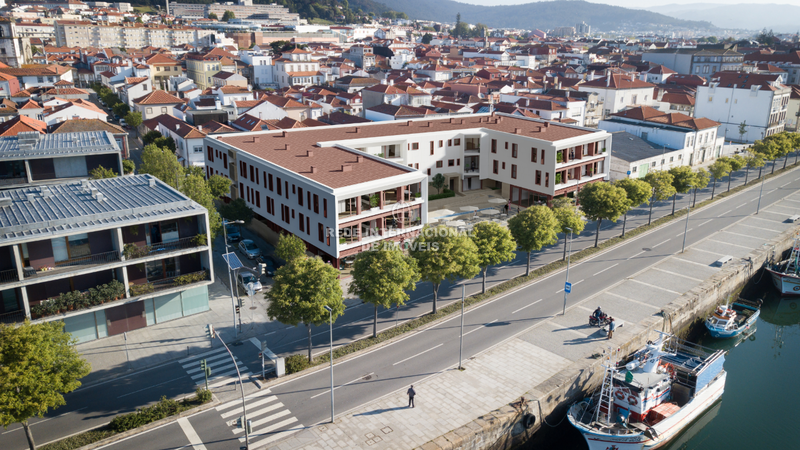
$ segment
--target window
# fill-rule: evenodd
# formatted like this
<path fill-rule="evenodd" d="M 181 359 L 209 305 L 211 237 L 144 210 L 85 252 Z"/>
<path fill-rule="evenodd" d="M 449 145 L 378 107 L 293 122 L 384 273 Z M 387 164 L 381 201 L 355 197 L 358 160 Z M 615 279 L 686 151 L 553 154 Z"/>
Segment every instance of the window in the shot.
<path fill-rule="evenodd" d="M 498 174 L 499 172 L 498 167 L 499 165 L 497 160 L 493 160 L 493 172 L 494 174 Z"/>
<path fill-rule="evenodd" d="M 518 154 L 518 144 L 514 143 L 513 145 L 512 143 L 512 158 L 517 158 Z"/>
<path fill-rule="evenodd" d="M 493 153 L 497 153 L 497 141 L 496 139 L 492 139 L 491 144 L 491 152 Z"/>
<path fill-rule="evenodd" d="M 432 140 L 430 143 L 430 155 L 434 155 L 434 143 Z"/>
<path fill-rule="evenodd" d="M 276 177 L 277 179 L 277 193 L 279 196 L 282 195 L 282 184 L 281 179 L 280 177 Z"/>
<path fill-rule="evenodd" d="M 318 238 L 320 242 L 324 242 L 324 229 L 322 224 L 320 223 L 318 223 Z"/>
<path fill-rule="evenodd" d="M 288 181 L 286 181 L 285 184 L 285 195 L 288 200 L 289 198 L 289 188 Z"/>
<path fill-rule="evenodd" d="M 327 199 L 323 199 L 323 215 L 326 219 L 327 217 Z"/>
<path fill-rule="evenodd" d="M 299 206 L 303 206 L 303 190 L 302 188 L 298 188 L 298 200 Z"/>
<path fill-rule="evenodd" d="M 152 112 L 152 108 L 146 108 L 146 114 L 152 114 L 153 110 Z"/>
<path fill-rule="evenodd" d="M 317 214 L 319 214 L 319 198 L 317 194 L 314 194 L 313 197 L 313 204 L 314 212 Z"/>
<path fill-rule="evenodd" d="M 255 171 L 255 167 L 251 165 L 249 168 L 250 176 L 250 180 L 251 182 L 255 182 L 255 178 L 254 175 Z"/>
<path fill-rule="evenodd" d="M 637 166 L 633 166 L 631 171 L 632 173 L 636 173 L 637 171 Z"/>
<path fill-rule="evenodd" d="M 448 147 L 452 146 L 452 139 L 449 139 L 447 142 Z"/>
<path fill-rule="evenodd" d="M 431 174 L 431 170 L 429 167 L 427 170 L 427 175 L 430 176 Z"/>
<path fill-rule="evenodd" d="M 460 138 L 458 138 L 454 140 L 454 145 L 459 146 L 460 144 Z"/>
<path fill-rule="evenodd" d="M 261 196 L 259 191 L 255 190 L 254 191 L 255 198 L 256 200 L 256 204 L 257 208 L 259 208 L 261 207 L 260 202 L 260 198 Z"/>
<path fill-rule="evenodd" d="M 540 170 L 536 170 L 535 175 L 535 184 L 537 185 L 541 185 L 541 172 Z"/>
<path fill-rule="evenodd" d="M 513 164 L 511 166 L 511 177 L 512 179 L 516 179 L 517 177 L 517 165 Z"/>
<path fill-rule="evenodd" d="M 207 157 L 210 163 L 214 161 L 214 152 L 212 148 L 213 147 L 208 146 L 207 149 Z"/>
<path fill-rule="evenodd" d="M 168 113 L 167 112 L 167 107 L 162 107 L 161 109 L 161 113 L 164 114 Z"/>
<path fill-rule="evenodd" d="M 443 166 L 443 162 L 441 161 L 437 161 L 436 164 L 436 168 L 442 168 Z"/>
<path fill-rule="evenodd" d="M 532 147 L 531 150 L 531 162 L 532 162 L 536 163 L 537 161 L 538 149 L 534 147 Z"/>
<path fill-rule="evenodd" d="M 419 143 L 415 143 L 417 142 L 411 144 L 411 150 L 418 150 L 419 148 Z"/>
<path fill-rule="evenodd" d="M 545 173 L 545 187 L 549 187 L 549 172 L 547 173 Z"/>
<path fill-rule="evenodd" d="M 443 146 L 443 140 L 439 140 L 438 143 L 439 148 L 442 148 Z"/>
<path fill-rule="evenodd" d="M 273 186 L 273 176 L 274 175 L 270 174 L 268 176 L 268 188 L 270 191 L 274 191 Z"/>
<path fill-rule="evenodd" d="M 460 158 L 456 159 L 456 165 L 459 166 L 460 166 Z"/>
<path fill-rule="evenodd" d="M 543 149 L 541 149 L 541 164 L 545 164 L 545 150 Z"/>
<path fill-rule="evenodd" d="M 303 232 L 305 231 L 304 220 L 304 215 L 303 213 L 299 213 L 299 227 L 301 232 Z"/>

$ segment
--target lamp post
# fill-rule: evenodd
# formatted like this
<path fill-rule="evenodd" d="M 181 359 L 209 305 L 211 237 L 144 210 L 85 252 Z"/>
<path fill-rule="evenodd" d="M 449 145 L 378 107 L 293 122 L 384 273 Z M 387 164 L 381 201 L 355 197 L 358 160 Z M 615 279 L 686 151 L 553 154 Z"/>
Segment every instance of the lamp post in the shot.
<path fill-rule="evenodd" d="M 762 177 L 762 181 L 760 189 L 759 197 L 757 206 L 757 210 L 755 214 L 758 215 L 758 214 L 760 210 L 761 197 L 762 197 L 764 183 L 765 177 Z"/>
<path fill-rule="evenodd" d="M 333 367 L 333 355 L 332 351 L 333 347 L 332 322 L 332 310 L 329 306 L 325 305 L 324 307 L 329 313 L 330 342 L 330 379 L 331 387 L 330 385 L 331 403 L 331 423 L 334 423 L 334 390 Z"/>
<path fill-rule="evenodd" d="M 681 252 L 682 254 L 685 250 L 686 237 L 688 230 L 689 215 L 690 211 L 690 208 L 691 207 L 687 206 L 687 211 L 685 225 L 685 230 L 683 240 L 682 250 Z"/>
<path fill-rule="evenodd" d="M 238 336 L 238 330 L 236 326 L 236 311 L 234 295 L 233 287 L 231 270 L 230 257 L 226 262 L 228 267 L 229 279 L 230 291 L 232 307 L 233 321 L 233 327 L 237 330 L 236 333 Z M 226 226 L 229 224 L 241 224 L 245 223 L 241 220 L 231 221 L 227 221 L 223 218 L 222 223 L 224 235 L 225 247 L 226 254 L 229 253 L 229 247 L 227 239 L 227 231 Z"/>
<path fill-rule="evenodd" d="M 566 282 L 567 284 L 569 281 L 569 270 L 570 266 L 571 248 L 572 234 L 573 230 L 569 227 L 565 227 L 568 231 L 569 229 L 568 248 L 569 246 L 567 259 L 568 263 L 566 272 L 566 276 L 564 292 L 564 302 L 563 306 L 562 315 L 565 315 L 566 306 L 567 302 L 567 297 L 568 295 Z"/>
<path fill-rule="evenodd" d="M 234 357 L 226 344 L 221 337 L 219 332 L 215 331 L 211 325 L 207 325 L 207 329 L 210 333 L 212 338 L 217 336 L 231 358 L 235 366 L 239 382 L 242 401 L 243 413 L 241 425 L 245 433 L 245 448 L 249 450 L 249 429 L 246 408 L 246 403 L 243 388 L 243 384 L 239 367 Z"/>
<path fill-rule="evenodd" d="M 464 327 L 464 310 L 465 290 L 465 286 L 466 285 L 462 284 L 461 315 L 461 329 L 460 333 L 459 354 L 459 364 L 458 369 L 463 370 L 462 364 L 463 358 L 463 339 L 464 331 L 463 333 Z"/>

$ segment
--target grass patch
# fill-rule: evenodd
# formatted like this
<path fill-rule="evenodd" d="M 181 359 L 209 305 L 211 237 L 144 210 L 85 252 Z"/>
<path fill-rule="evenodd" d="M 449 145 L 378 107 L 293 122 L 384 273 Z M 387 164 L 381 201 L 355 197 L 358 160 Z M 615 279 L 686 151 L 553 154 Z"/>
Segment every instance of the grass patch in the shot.
<path fill-rule="evenodd" d="M 320 18 L 316 18 L 312 19 L 308 19 L 309 24 L 324 25 L 336 25 L 336 22 Z"/>
<path fill-rule="evenodd" d="M 197 389 L 196 396 L 179 401 L 169 399 L 162 397 L 156 404 L 139 409 L 135 412 L 116 416 L 108 425 L 73 436 L 39 447 L 42 450 L 73 450 L 99 441 L 110 437 L 116 434 L 136 428 L 170 416 L 178 414 L 211 401 L 212 397 L 211 392 L 203 389 Z"/>
<path fill-rule="evenodd" d="M 456 301 L 447 306 L 438 309 L 436 313 L 429 313 L 398 326 L 381 332 L 375 338 L 371 337 L 361 339 L 338 348 L 333 351 L 334 360 L 370 347 L 419 328 L 450 315 L 461 311 L 461 303 Z M 530 275 L 521 275 L 499 284 L 489 289 L 485 293 L 472 295 L 465 299 L 465 306 L 470 306 L 517 288 L 548 274 L 566 267 L 567 261 L 559 260 L 550 263 L 531 271 Z M 577 262 L 674 220 L 680 218 L 686 214 L 686 208 L 682 208 L 671 214 L 654 220 L 648 225 L 643 225 L 626 231 L 625 237 L 617 236 L 603 241 L 596 247 L 590 247 L 571 254 L 571 260 Z M 330 358 L 328 352 L 315 357 L 310 364 L 306 365 L 307 357 L 300 354 L 290 356 L 287 360 L 303 356 L 304 363 L 286 365 L 287 373 L 293 373 L 292 369 L 299 371 L 328 362 Z M 746 186 L 738 186 L 728 191 L 716 194 L 714 198 L 698 202 L 692 210 L 698 209 L 750 187 L 753 183 Z M 772 178 L 794 168 L 796 164 L 791 164 L 785 169 L 776 169 L 774 174 L 764 174 L 765 179 Z M 761 182 L 760 178 L 753 181 Z"/>
<path fill-rule="evenodd" d="M 152 7 L 148 6 L 133 6 L 134 11 L 139 14 L 147 13 L 148 14 L 157 14 L 157 10 L 156 12 Z"/>
<path fill-rule="evenodd" d="M 429 195 L 429 201 L 440 199 L 447 198 L 455 197 L 455 192 L 451 190 L 448 189 L 444 189 L 442 193 L 439 194 Z"/>

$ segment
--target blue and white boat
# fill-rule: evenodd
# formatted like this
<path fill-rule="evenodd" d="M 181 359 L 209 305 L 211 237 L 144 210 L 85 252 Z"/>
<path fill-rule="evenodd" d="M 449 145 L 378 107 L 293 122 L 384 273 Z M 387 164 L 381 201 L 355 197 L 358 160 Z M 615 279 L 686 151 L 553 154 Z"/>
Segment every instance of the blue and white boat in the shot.
<path fill-rule="evenodd" d="M 741 299 L 729 305 L 721 305 L 716 308 L 712 315 L 706 319 L 705 325 L 712 337 L 717 338 L 729 338 L 738 336 L 747 330 L 754 326 L 760 313 L 760 305 Z"/>

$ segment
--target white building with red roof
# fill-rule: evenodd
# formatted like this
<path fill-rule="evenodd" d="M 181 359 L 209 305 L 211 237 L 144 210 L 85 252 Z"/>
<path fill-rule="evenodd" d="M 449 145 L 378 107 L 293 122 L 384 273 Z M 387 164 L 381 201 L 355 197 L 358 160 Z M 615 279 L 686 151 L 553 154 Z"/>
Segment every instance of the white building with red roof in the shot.
<path fill-rule="evenodd" d="M 106 121 L 107 117 L 107 113 L 94 104 L 90 102 L 78 99 L 73 101 L 46 108 L 42 114 L 44 122 L 49 126 L 72 119 L 97 119 Z"/>
<path fill-rule="evenodd" d="M 598 95 L 600 103 L 604 104 L 603 118 L 627 108 L 639 106 L 654 106 L 655 85 L 636 78 L 635 74 L 609 74 L 604 77 L 583 83 L 578 85 L 578 90 L 584 92 L 593 92 Z"/>

